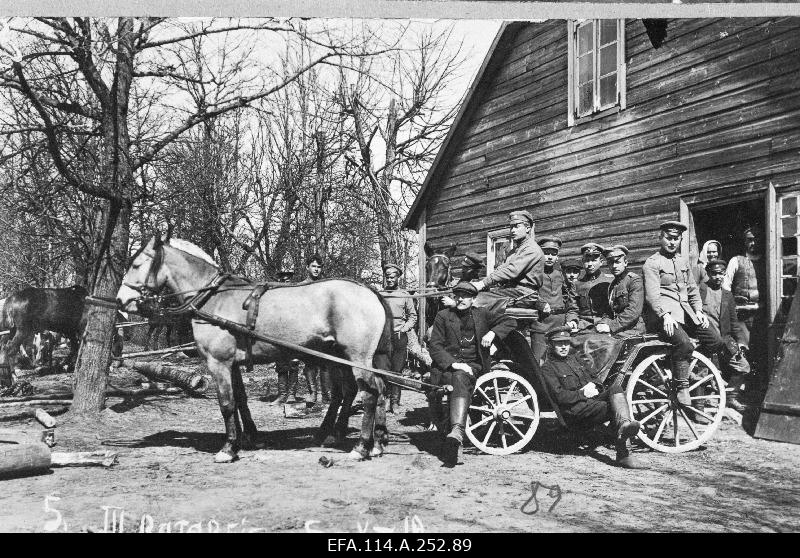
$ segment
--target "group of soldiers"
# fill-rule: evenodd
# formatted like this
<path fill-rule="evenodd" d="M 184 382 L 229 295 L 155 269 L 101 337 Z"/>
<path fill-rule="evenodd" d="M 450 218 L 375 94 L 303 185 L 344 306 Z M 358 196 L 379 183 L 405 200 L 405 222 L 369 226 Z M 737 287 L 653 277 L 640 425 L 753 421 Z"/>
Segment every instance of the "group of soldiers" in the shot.
<path fill-rule="evenodd" d="M 630 454 L 630 439 L 637 434 L 641 425 L 632 420 L 621 388 L 606 388 L 593 380 L 601 365 L 585 357 L 589 347 L 613 346 L 622 338 L 650 331 L 672 345 L 672 371 L 678 387 L 678 401 L 697 422 L 706 421 L 701 413 L 693 413 L 689 391 L 692 338 L 697 339 L 703 351 L 717 356 L 724 375 L 732 389 L 732 406 L 742 409 L 737 397 L 750 367 L 744 352 L 749 350 L 750 335 L 758 326 L 758 286 L 763 273 L 754 229 L 744 230 L 745 254 L 727 263 L 719 258 L 722 246 L 716 241 L 707 242 L 696 264 L 679 254 L 686 226 L 673 220 L 660 223 L 660 248 L 643 263 L 642 276 L 628 270 L 628 248 L 622 244 L 604 247 L 592 241 L 581 247 L 581 260 L 558 261 L 562 240 L 552 237 L 532 238 L 534 219 L 528 211 L 514 211 L 508 216 L 513 245 L 504 262 L 483 279 L 459 282 L 434 320 L 428 345 L 433 364 L 431 382 L 452 385 L 448 417 L 442 417 L 441 400 L 429 396 L 432 417 L 446 435 L 442 449 L 442 460 L 451 467 L 460 460 L 468 409 L 477 376 L 489 366 L 489 347 L 495 339 L 503 339 L 517 324 L 504 310 L 510 305 L 536 309 L 538 314 L 531 326 L 532 350 L 567 422 L 581 427 L 611 421 L 615 429 L 618 465 L 634 469 L 639 466 Z M 478 255 L 466 254 L 464 268 L 473 276 Z M 612 273 L 602 272 L 606 262 Z M 575 348 L 585 353 L 577 359 Z"/>

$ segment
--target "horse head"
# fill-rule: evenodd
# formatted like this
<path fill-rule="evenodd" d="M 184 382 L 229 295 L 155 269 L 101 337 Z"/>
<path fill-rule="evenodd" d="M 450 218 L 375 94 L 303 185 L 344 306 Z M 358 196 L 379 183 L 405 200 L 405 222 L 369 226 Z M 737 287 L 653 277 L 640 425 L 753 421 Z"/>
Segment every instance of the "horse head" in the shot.
<path fill-rule="evenodd" d="M 452 279 L 451 270 L 451 259 L 455 253 L 456 245 L 454 244 L 443 251 L 439 252 L 431 248 L 427 242 L 424 247 L 426 255 L 426 288 L 433 288 L 442 289 L 446 288 Z"/>
<path fill-rule="evenodd" d="M 117 302 L 121 310 L 139 312 L 138 303 L 143 295 L 159 292 L 163 287 L 167 278 L 160 265 L 163 259 L 163 248 L 164 244 L 159 233 L 157 233 L 134 254 L 129 268 L 123 278 L 122 284 L 117 295 Z"/>

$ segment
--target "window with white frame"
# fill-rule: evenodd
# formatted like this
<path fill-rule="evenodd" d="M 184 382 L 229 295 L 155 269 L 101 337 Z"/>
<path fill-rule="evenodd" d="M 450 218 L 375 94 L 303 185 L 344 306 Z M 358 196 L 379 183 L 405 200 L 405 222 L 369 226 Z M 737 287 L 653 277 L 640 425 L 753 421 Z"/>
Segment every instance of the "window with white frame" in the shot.
<path fill-rule="evenodd" d="M 487 236 L 487 254 L 486 265 L 487 275 L 493 272 L 497 266 L 504 262 L 508 252 L 512 246 L 512 241 L 509 228 L 489 232 Z"/>
<path fill-rule="evenodd" d="M 800 193 L 791 193 L 780 198 L 779 206 L 779 213 L 780 225 L 778 231 L 779 236 L 778 253 L 780 269 L 778 274 L 780 278 L 778 290 L 781 304 L 781 309 L 784 315 L 788 314 L 798 283 L 798 240 L 800 236 Z"/>
<path fill-rule="evenodd" d="M 625 21 L 621 19 L 568 20 L 568 36 L 569 108 L 568 123 L 571 127 L 581 119 L 614 107 L 625 108 Z"/>

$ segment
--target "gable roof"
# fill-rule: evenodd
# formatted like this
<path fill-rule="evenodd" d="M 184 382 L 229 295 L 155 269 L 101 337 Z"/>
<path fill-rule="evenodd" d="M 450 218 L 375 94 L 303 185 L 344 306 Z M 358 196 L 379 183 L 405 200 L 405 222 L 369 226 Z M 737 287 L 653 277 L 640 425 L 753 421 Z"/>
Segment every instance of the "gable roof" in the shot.
<path fill-rule="evenodd" d="M 449 159 L 458 142 L 455 138 L 461 138 L 488 87 L 495 73 L 511 48 L 514 36 L 528 23 L 525 22 L 504 22 L 498 32 L 483 61 L 447 134 L 421 187 L 402 224 L 402 228 L 417 229 L 421 210 L 425 205 L 433 190 L 436 183 L 441 177 L 447 167 L 446 163 Z"/>

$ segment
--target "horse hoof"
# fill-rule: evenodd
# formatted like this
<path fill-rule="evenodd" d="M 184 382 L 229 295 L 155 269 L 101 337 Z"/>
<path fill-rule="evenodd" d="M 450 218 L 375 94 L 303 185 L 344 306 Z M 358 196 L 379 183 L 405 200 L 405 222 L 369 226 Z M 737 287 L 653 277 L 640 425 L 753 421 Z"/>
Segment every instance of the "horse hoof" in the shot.
<path fill-rule="evenodd" d="M 224 451 L 220 451 L 215 455 L 214 462 L 217 463 L 230 463 L 236 460 L 237 456 Z"/>
<path fill-rule="evenodd" d="M 369 457 L 368 456 L 363 454 L 356 450 L 352 450 L 348 455 L 349 459 L 356 461 L 361 461 L 365 460 Z"/>
<path fill-rule="evenodd" d="M 380 457 L 384 454 L 382 446 L 377 445 L 375 446 L 374 446 L 370 452 L 370 457 Z"/>

